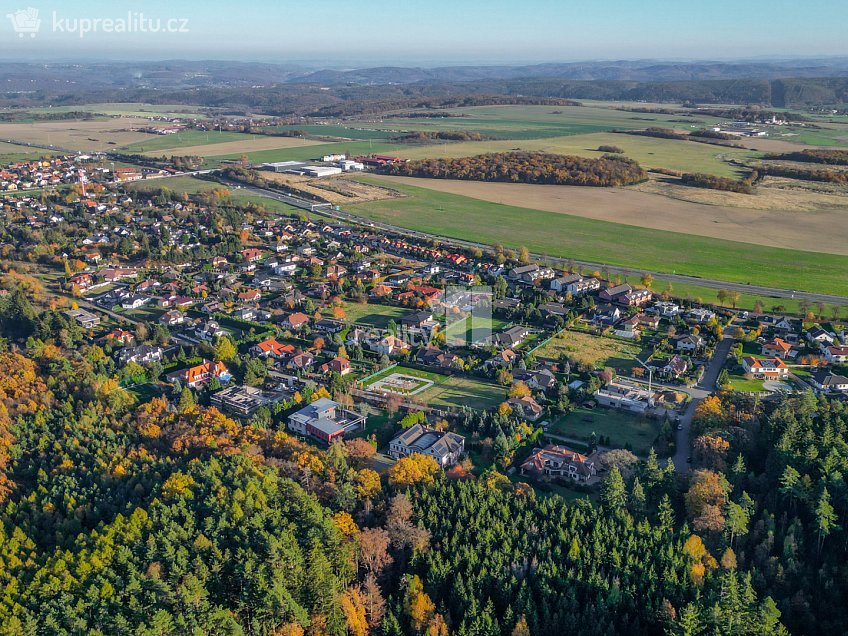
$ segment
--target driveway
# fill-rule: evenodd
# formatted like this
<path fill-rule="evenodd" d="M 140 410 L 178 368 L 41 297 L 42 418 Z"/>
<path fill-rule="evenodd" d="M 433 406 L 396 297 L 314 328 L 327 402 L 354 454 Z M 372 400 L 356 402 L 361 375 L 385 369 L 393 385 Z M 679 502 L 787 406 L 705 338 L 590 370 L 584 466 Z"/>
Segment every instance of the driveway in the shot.
<path fill-rule="evenodd" d="M 672 459 L 677 473 L 686 474 L 691 469 L 687 460 L 691 453 L 691 442 L 690 438 L 692 421 L 697 407 L 700 402 L 714 392 L 717 380 L 729 352 L 734 342 L 733 338 L 725 336 L 716 347 L 712 357 L 706 366 L 702 379 L 697 385 L 685 390 L 692 398 L 680 422 L 681 430 L 676 430 L 676 451 Z"/>

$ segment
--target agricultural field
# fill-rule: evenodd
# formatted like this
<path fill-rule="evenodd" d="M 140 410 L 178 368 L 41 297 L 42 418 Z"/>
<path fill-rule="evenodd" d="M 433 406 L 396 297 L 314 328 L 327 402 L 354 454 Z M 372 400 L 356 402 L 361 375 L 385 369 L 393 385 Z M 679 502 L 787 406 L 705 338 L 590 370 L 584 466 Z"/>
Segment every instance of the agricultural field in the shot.
<path fill-rule="evenodd" d="M 367 386 L 369 387 L 395 374 L 400 374 L 433 382 L 432 386 L 414 396 L 415 400 L 436 408 L 459 408 L 466 406 L 475 409 L 481 409 L 492 408 L 507 398 L 505 388 L 490 382 L 474 378 L 455 376 L 448 376 L 406 367 L 398 366 L 387 370 L 369 379 Z"/>
<path fill-rule="evenodd" d="M 327 124 L 312 124 L 308 125 L 292 125 L 270 126 L 264 127 L 263 130 L 275 132 L 300 131 L 307 135 L 318 138 L 330 138 L 346 140 L 384 140 L 397 136 L 398 132 L 387 130 L 381 130 L 374 128 Z"/>
<path fill-rule="evenodd" d="M 588 442 L 592 435 L 609 437 L 613 447 L 628 448 L 638 455 L 645 456 L 653 445 L 660 431 L 660 422 L 640 415 L 621 410 L 600 408 L 588 409 L 581 407 L 562 417 L 552 424 L 549 430 L 551 433 Z"/>
<path fill-rule="evenodd" d="M 81 105 L 38 107 L 19 109 L 2 109 L 17 112 L 22 111 L 37 114 L 58 114 L 70 112 L 85 112 L 110 116 L 137 117 L 147 117 L 156 116 L 176 118 L 176 117 L 207 118 L 206 112 L 214 111 L 214 108 L 199 108 L 194 106 L 175 104 L 165 104 L 129 103 L 97 103 Z"/>
<path fill-rule="evenodd" d="M 492 245 L 498 242 L 513 248 L 523 245 L 534 252 L 552 256 L 634 268 L 649 271 L 674 273 L 758 285 L 844 295 L 848 294 L 848 280 L 843 273 L 848 270 L 848 257 L 703 237 L 677 232 L 665 231 L 492 202 L 395 182 L 392 186 L 407 198 L 365 203 L 348 207 L 352 213 L 379 221 L 439 235 Z M 799 239 L 798 244 L 819 246 L 819 237 L 812 241 Z M 739 239 L 753 239 L 747 232 L 737 234 Z M 382 178 L 374 183 L 386 183 Z M 573 189 L 563 187 L 563 193 Z"/>
<path fill-rule="evenodd" d="M 732 159 L 741 160 L 754 158 L 760 155 L 751 151 L 689 141 L 684 141 L 604 132 L 571 136 L 448 143 L 426 146 L 409 146 L 398 151 L 399 156 L 410 159 L 445 158 L 459 158 L 494 152 L 505 152 L 515 150 L 538 151 L 556 154 L 589 157 L 599 157 L 605 154 L 597 149 L 603 145 L 615 145 L 625 150 L 624 156 L 635 160 L 647 169 L 657 168 L 687 172 L 699 172 L 735 178 L 741 174 L 740 170 L 726 161 Z"/>
<path fill-rule="evenodd" d="M 597 104 L 584 106 L 540 106 L 528 105 L 480 106 L 450 109 L 445 109 L 445 113 L 452 116 L 441 118 L 394 118 L 375 119 L 363 118 L 359 121 L 345 122 L 350 125 L 397 132 L 463 130 L 501 139 L 520 140 L 540 139 L 609 131 L 643 128 L 653 126 L 690 130 L 700 128 L 719 121 L 713 117 L 689 116 L 683 113 L 673 115 L 629 112 Z"/>
<path fill-rule="evenodd" d="M 52 156 L 57 153 L 45 149 L 37 148 L 29 148 L 25 146 L 3 142 L 0 142 L 0 164 L 4 164 L 16 161 L 39 159 L 39 158 Z"/>
<path fill-rule="evenodd" d="M 628 371 L 639 363 L 633 359 L 641 355 L 642 351 L 639 345 L 607 337 L 594 335 L 576 331 L 565 331 L 552 339 L 546 344 L 535 352 L 537 357 L 558 360 L 564 353 L 574 364 L 592 369 L 602 369 L 610 366 L 618 371 Z"/>
<path fill-rule="evenodd" d="M 742 209 L 736 207 L 707 204 L 708 200 L 728 193 L 677 186 L 680 191 L 687 190 L 704 199 L 704 203 L 671 198 L 654 191 L 644 191 L 646 184 L 625 188 L 608 188 L 512 183 L 499 183 L 406 177 L 368 176 L 370 182 L 401 190 L 405 185 L 419 189 L 418 196 L 425 196 L 419 190 L 424 189 L 496 203 L 615 223 L 732 241 L 741 240 L 770 247 L 793 248 L 800 244 L 813 245 L 821 252 L 848 255 L 848 224 L 843 222 L 848 211 L 843 198 L 839 207 L 811 210 L 804 214 L 789 210 Z M 797 197 L 802 200 L 806 194 L 797 191 Z M 836 195 L 827 197 L 834 201 L 840 200 Z"/>
<path fill-rule="evenodd" d="M 55 121 L 31 123 L 0 123 L 0 141 L 11 140 L 38 145 L 54 146 L 58 149 L 88 152 L 102 150 L 113 150 L 126 145 L 149 139 L 152 135 L 132 130 L 142 126 L 149 125 L 149 121 L 137 118 L 109 118 L 109 119 L 85 121 Z"/>
<path fill-rule="evenodd" d="M 326 143 L 318 143 L 312 142 L 312 145 L 286 147 L 282 147 L 282 143 L 296 138 L 271 138 L 280 141 L 281 145 L 274 149 L 258 150 L 251 150 L 246 152 L 229 150 L 219 155 L 205 155 L 207 166 L 214 167 L 223 160 L 238 160 L 244 153 L 253 164 L 283 161 L 310 161 L 328 154 L 345 154 L 352 157 L 377 153 L 396 153 L 399 149 L 399 145 L 382 142 L 357 141 Z"/>
<path fill-rule="evenodd" d="M 210 157 L 231 154 L 248 154 L 252 152 L 306 147 L 321 144 L 317 141 L 291 137 L 274 137 L 226 131 L 221 132 L 189 130 L 171 135 L 150 135 L 147 140 L 125 147 L 124 151 L 144 154 L 148 156 L 191 156 Z"/>

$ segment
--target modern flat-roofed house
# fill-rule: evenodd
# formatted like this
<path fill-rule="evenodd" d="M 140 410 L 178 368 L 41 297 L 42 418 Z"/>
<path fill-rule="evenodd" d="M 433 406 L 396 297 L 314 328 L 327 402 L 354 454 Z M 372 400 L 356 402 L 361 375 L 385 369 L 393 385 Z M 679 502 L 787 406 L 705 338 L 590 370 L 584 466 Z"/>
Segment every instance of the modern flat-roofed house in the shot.
<path fill-rule="evenodd" d="M 66 315 L 73 319 L 84 328 L 89 329 L 93 328 L 100 324 L 100 317 L 97 315 L 82 309 L 74 309 L 66 312 Z"/>
<path fill-rule="evenodd" d="M 586 456 L 565 447 L 557 445 L 549 445 L 541 449 L 536 450 L 520 467 L 521 474 L 532 474 L 538 476 L 558 476 L 569 477 L 577 481 L 588 481 L 598 473 L 592 456 Z"/>
<path fill-rule="evenodd" d="M 269 404 L 271 401 L 262 390 L 251 386 L 232 386 L 217 392 L 211 397 L 211 403 L 225 411 L 244 417 L 249 417 L 254 413 L 262 406 Z"/>
<path fill-rule="evenodd" d="M 327 398 L 320 398 L 314 402 L 289 416 L 288 429 L 296 434 L 308 435 L 328 445 L 348 435 L 363 430 L 367 419 L 364 415 L 345 409 L 337 403 Z"/>
<path fill-rule="evenodd" d="M 654 406 L 653 393 L 635 385 L 613 382 L 606 387 L 598 390 L 594 395 L 595 399 L 603 406 L 614 408 L 619 408 L 639 413 L 645 412 L 650 407 Z"/>
<path fill-rule="evenodd" d="M 433 457 L 442 468 L 455 465 L 464 451 L 464 437 L 452 432 L 442 432 L 430 429 L 420 424 L 416 424 L 403 431 L 391 440 L 389 447 L 389 455 L 395 459 L 399 459 L 417 453 Z"/>

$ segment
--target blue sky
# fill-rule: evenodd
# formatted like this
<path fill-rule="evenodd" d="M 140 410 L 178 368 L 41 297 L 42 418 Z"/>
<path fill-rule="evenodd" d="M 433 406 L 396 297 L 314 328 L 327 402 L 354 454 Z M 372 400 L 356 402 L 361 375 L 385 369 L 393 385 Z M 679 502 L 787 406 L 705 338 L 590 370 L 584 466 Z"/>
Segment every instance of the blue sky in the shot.
<path fill-rule="evenodd" d="M 767 0 L 688 2 L 681 0 L 401 0 L 377 2 L 366 0 L 287 0 L 252 2 L 209 0 L 203 2 L 148 0 L 142 2 L 78 0 L 69 3 L 52 0 L 0 0 L 0 55 L 5 59 L 88 58 L 109 56 L 114 59 L 238 59 L 283 62 L 306 61 L 337 66 L 371 63 L 395 64 L 484 63 L 654 58 L 669 59 L 707 59 L 848 55 L 848 4 L 842 0 Z M 170 19 L 185 19 L 188 33 L 105 33 L 68 33 L 74 19 L 124 19 L 132 11 L 164 23 Z M 17 37 L 6 15 L 27 7 L 38 9 L 42 24 L 37 37 Z M 54 32 L 54 12 L 59 21 L 66 19 L 63 32 Z"/>

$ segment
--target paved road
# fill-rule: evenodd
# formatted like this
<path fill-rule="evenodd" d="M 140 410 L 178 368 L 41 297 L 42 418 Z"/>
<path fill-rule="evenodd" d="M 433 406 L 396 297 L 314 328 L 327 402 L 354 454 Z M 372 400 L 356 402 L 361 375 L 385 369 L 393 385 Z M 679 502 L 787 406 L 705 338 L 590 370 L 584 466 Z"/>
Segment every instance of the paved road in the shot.
<path fill-rule="evenodd" d="M 691 453 L 691 442 L 690 438 L 692 421 L 698 404 L 715 390 L 716 382 L 730 349 L 734 342 L 733 338 L 725 336 L 716 347 L 712 357 L 706 366 L 702 379 L 696 386 L 684 389 L 692 398 L 680 422 L 682 428 L 676 431 L 676 451 L 672 459 L 676 470 L 680 475 L 689 472 L 690 466 L 687 460 Z"/>
<path fill-rule="evenodd" d="M 314 212 L 343 221 L 426 240 L 434 239 L 443 244 L 469 248 L 492 249 L 490 245 L 431 234 L 370 220 L 329 206 L 319 206 L 314 203 L 269 190 L 221 179 L 227 185 L 234 187 L 238 186 L 254 194 L 287 203 L 296 207 Z M 777 298 L 805 300 L 815 303 L 841 304 L 848 305 L 848 297 L 713 280 L 692 276 L 669 274 L 665 272 L 647 272 L 659 280 L 682 284 L 695 285 L 712 289 L 722 289 Z M 582 268 L 604 270 L 610 273 L 639 279 L 646 271 L 551 256 L 543 254 L 534 253 L 530 256 L 536 260 L 564 267 L 572 264 Z"/>

